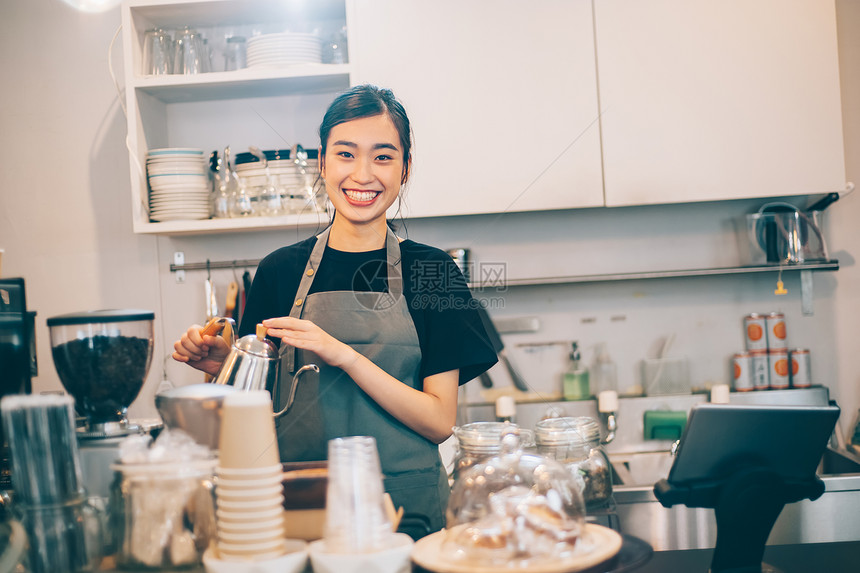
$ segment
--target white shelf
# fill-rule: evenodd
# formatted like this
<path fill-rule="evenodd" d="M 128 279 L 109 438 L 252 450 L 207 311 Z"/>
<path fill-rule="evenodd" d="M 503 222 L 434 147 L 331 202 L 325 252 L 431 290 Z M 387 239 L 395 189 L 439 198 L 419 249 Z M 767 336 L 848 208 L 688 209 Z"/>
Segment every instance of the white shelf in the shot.
<path fill-rule="evenodd" d="M 346 89 L 349 85 L 350 66 L 346 64 L 306 64 L 288 67 L 248 68 L 234 71 L 209 73 L 192 75 L 170 75 L 138 77 L 133 80 L 132 88 L 144 92 L 167 104 L 174 103 L 275 96 L 299 93 L 320 93 Z"/>
<path fill-rule="evenodd" d="M 183 220 L 164 222 L 136 222 L 134 226 L 134 232 L 140 234 L 171 235 L 200 235 L 230 232 L 241 232 L 268 231 L 280 229 L 285 229 L 325 227 L 328 223 L 328 216 L 322 212 L 297 215 L 289 215 L 274 217 L 253 217 L 198 220 Z"/>

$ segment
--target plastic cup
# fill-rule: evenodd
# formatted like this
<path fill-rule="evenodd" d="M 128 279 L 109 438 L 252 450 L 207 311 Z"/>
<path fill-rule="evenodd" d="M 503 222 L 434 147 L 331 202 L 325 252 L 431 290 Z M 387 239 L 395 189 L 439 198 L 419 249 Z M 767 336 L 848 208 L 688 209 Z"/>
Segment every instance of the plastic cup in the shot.
<path fill-rule="evenodd" d="M 382 474 L 375 439 L 366 436 L 331 439 L 328 444 L 328 480 L 324 539 L 326 551 L 333 553 L 360 553 L 378 551 L 388 546 L 393 537 L 392 527 L 384 506 Z"/>
<path fill-rule="evenodd" d="M 280 461 L 271 398 L 266 390 L 232 393 L 225 397 L 222 408 L 222 419 L 219 440 L 219 464 L 221 468 L 263 469 L 278 465 Z"/>

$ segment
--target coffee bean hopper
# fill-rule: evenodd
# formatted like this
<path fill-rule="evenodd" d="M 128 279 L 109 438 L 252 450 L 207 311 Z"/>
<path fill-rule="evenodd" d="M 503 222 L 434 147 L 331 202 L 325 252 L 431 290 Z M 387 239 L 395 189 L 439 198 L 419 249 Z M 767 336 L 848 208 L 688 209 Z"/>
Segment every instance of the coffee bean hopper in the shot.
<path fill-rule="evenodd" d="M 154 343 L 154 312 L 143 310 L 98 310 L 61 315 L 47 319 L 55 368 L 65 389 L 75 399 L 75 408 L 79 418 L 77 434 L 85 482 L 89 493 L 106 499 L 109 495 L 112 472 L 109 467 L 118 457 L 118 443 L 128 435 L 151 430 L 129 422 L 126 412 L 142 390 L 151 362 Z"/>

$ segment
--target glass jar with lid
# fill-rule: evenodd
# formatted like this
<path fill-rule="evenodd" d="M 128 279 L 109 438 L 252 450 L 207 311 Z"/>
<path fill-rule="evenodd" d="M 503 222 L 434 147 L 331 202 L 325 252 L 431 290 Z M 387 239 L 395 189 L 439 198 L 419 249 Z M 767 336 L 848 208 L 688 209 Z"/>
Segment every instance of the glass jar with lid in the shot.
<path fill-rule="evenodd" d="M 455 456 L 452 476 L 454 480 L 462 473 L 474 465 L 500 453 L 502 448 L 502 439 L 509 434 L 516 434 L 519 438 L 519 448 L 525 448 L 534 444 L 532 431 L 523 429 L 511 422 L 474 422 L 453 428 L 453 432 L 457 440 L 457 452 Z"/>
<path fill-rule="evenodd" d="M 538 453 L 564 464 L 573 474 L 580 483 L 585 504 L 589 508 L 600 507 L 611 499 L 612 492 L 612 474 L 609 460 L 600 442 L 600 426 L 594 419 L 587 417 L 560 417 L 541 420 L 535 427 L 535 442 Z"/>

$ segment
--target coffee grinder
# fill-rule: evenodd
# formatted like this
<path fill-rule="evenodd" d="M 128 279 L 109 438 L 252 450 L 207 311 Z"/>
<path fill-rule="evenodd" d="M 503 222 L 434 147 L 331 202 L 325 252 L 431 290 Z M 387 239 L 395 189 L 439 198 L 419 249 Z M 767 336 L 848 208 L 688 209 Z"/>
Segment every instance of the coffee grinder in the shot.
<path fill-rule="evenodd" d="M 36 312 L 26 310 L 25 282 L 23 278 L 0 279 L 0 367 L 0 399 L 5 395 L 31 393 L 31 377 L 38 375 L 37 368 L 34 327 Z M 0 424 L 0 491 L 11 489 L 11 464 L 8 446 Z"/>
<path fill-rule="evenodd" d="M 126 411 L 137 397 L 145 381 L 151 362 L 154 343 L 154 312 L 143 310 L 99 310 L 61 315 L 48 319 L 53 361 L 63 386 L 74 399 L 76 412 L 82 419 L 78 426 L 78 441 L 84 480 L 89 494 L 106 500 L 109 496 L 113 473 L 109 466 L 117 461 L 119 444 L 126 436 L 151 430 L 129 422 Z"/>

